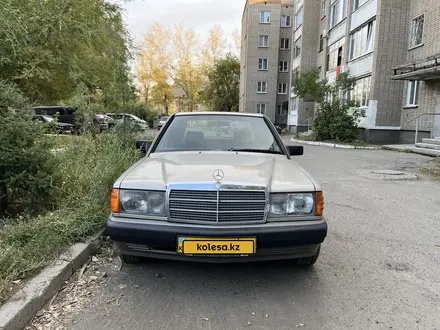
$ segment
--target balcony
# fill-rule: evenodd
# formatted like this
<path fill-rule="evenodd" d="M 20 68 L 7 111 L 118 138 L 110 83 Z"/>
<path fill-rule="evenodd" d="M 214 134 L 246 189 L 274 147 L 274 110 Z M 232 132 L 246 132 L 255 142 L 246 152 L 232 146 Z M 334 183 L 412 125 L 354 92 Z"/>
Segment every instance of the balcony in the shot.
<path fill-rule="evenodd" d="M 436 54 L 425 59 L 421 61 L 404 64 L 393 68 L 393 76 L 391 76 L 391 80 L 416 80 L 423 81 L 440 79 L 440 54 Z"/>

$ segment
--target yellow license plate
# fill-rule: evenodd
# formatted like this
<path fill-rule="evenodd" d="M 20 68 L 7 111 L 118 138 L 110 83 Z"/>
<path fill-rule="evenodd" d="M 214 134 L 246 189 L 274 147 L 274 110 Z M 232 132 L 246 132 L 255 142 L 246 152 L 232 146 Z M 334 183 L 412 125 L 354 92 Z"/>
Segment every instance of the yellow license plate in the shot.
<path fill-rule="evenodd" d="M 178 237 L 178 252 L 182 254 L 199 255 L 247 255 L 256 253 L 256 238 L 206 238 L 184 237 Z"/>

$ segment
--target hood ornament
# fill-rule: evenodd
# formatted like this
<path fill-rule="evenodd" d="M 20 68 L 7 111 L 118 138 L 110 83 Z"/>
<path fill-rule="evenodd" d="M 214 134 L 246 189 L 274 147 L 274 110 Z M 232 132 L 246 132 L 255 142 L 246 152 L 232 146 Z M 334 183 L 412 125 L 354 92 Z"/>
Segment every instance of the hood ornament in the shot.
<path fill-rule="evenodd" d="M 218 182 L 224 178 L 224 172 L 222 170 L 218 169 L 216 170 L 215 170 L 213 174 L 213 178 Z"/>

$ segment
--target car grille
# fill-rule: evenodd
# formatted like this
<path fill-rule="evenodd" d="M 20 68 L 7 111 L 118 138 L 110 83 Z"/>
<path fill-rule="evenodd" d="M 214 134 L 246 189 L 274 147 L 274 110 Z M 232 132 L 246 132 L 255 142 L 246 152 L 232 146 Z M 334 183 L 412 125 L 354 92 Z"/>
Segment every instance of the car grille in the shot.
<path fill-rule="evenodd" d="M 266 193 L 262 190 L 258 191 L 240 190 L 209 190 L 205 191 L 185 190 L 171 190 L 169 196 L 170 221 L 197 222 L 223 223 L 240 222 L 263 222 L 265 219 L 266 205 Z"/>

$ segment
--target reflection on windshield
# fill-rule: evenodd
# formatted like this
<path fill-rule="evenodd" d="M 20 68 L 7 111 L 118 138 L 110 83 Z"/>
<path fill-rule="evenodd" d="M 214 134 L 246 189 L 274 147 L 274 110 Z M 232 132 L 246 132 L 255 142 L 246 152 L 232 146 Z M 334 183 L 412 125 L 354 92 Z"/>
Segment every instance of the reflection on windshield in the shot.
<path fill-rule="evenodd" d="M 155 152 L 176 151 L 207 150 L 242 151 L 257 152 L 282 153 L 280 147 L 271 131 L 262 117 L 221 115 L 196 115 L 192 116 L 176 116 L 173 120 L 156 147 Z"/>
<path fill-rule="evenodd" d="M 43 116 L 46 122 L 53 122 L 54 120 L 54 118 L 50 116 L 46 115 L 44 116 Z"/>

